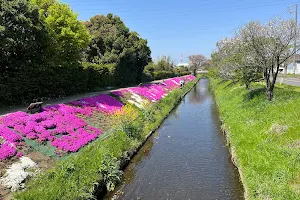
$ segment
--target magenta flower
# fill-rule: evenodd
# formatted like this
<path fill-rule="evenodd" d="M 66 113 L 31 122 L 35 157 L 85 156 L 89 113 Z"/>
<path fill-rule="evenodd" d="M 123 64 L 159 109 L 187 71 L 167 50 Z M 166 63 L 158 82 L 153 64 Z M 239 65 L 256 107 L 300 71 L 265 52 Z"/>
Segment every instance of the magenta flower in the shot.
<path fill-rule="evenodd" d="M 103 131 L 89 125 L 78 115 L 92 116 L 95 111 L 104 112 L 110 114 L 120 110 L 122 110 L 123 104 L 111 96 L 104 94 L 99 94 L 101 95 L 81 99 L 77 101 L 73 101 L 66 104 L 59 104 L 50 106 L 43 108 L 43 112 L 30 115 L 24 112 L 18 112 L 12 113 L 0 118 L 0 135 L 2 143 L 0 145 L 0 160 L 6 159 L 16 155 L 21 158 L 22 154 L 17 148 L 23 144 L 23 140 L 22 136 L 28 139 L 35 140 L 41 142 L 45 142 L 49 141 L 51 145 L 66 152 L 75 152 L 97 138 Z M 111 93 L 123 97 L 125 93 L 134 93 L 148 99 L 153 102 L 159 101 L 171 91 L 177 88 L 179 88 L 181 79 L 187 82 L 193 81 L 195 77 L 189 74 L 188 76 L 178 77 L 167 79 L 159 83 L 143 85 L 119 90 Z"/>
<path fill-rule="evenodd" d="M 15 155 L 17 151 L 16 150 L 16 149 L 12 143 L 7 143 L 9 142 L 2 144 L 0 147 L 0 160 L 5 160 L 3 159 L 9 158 Z"/>

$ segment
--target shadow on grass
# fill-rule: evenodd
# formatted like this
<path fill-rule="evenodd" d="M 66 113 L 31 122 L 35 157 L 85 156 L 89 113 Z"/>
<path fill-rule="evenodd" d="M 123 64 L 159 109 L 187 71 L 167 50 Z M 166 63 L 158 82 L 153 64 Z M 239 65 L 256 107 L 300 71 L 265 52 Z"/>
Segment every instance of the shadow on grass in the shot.
<path fill-rule="evenodd" d="M 234 86 L 239 82 L 231 81 L 223 87 L 225 88 L 224 89 Z"/>
<path fill-rule="evenodd" d="M 250 89 L 244 96 L 244 100 L 250 100 L 258 96 L 264 95 L 265 93 L 265 88 L 253 88 L 255 89 Z"/>
<path fill-rule="evenodd" d="M 228 81 L 226 80 L 221 80 L 217 82 L 217 85 L 220 85 Z"/>
<path fill-rule="evenodd" d="M 295 88 L 291 87 L 285 87 L 281 88 L 277 87 L 274 90 L 274 97 L 272 101 L 270 102 L 279 101 L 284 101 L 289 100 L 300 97 L 300 92 L 295 90 Z M 244 97 L 244 101 L 248 101 L 258 97 L 261 98 L 266 98 L 266 90 L 263 86 L 263 88 L 259 87 L 261 88 L 254 88 L 250 90 L 249 91 L 248 93 L 244 94 L 243 99 Z"/>

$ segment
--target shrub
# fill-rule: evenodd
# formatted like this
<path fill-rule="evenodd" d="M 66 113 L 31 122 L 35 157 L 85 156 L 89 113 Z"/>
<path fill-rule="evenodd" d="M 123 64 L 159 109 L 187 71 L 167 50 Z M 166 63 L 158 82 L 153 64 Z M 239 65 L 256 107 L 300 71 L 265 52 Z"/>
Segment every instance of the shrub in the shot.
<path fill-rule="evenodd" d="M 122 177 L 123 173 L 120 169 L 119 171 L 119 162 L 117 158 L 112 156 L 108 154 L 104 156 L 104 159 L 103 159 L 101 164 L 100 165 L 99 172 L 101 173 L 104 182 L 108 191 L 113 191 L 115 188 L 116 184 L 120 182 Z"/>
<path fill-rule="evenodd" d="M 88 76 L 87 86 L 89 90 L 95 89 L 98 88 L 110 86 L 114 85 L 113 76 L 113 72 L 111 72 L 111 69 L 114 68 L 113 64 L 109 65 L 99 64 L 87 63 L 83 63 L 84 68 L 87 72 Z"/>
<path fill-rule="evenodd" d="M 154 80 L 166 79 L 167 78 L 175 77 L 177 75 L 173 72 L 169 71 L 158 71 L 153 73 Z"/>
<path fill-rule="evenodd" d="M 188 72 L 180 72 L 179 75 L 180 76 L 190 75 L 192 73 L 190 72 L 186 71 Z"/>
<path fill-rule="evenodd" d="M 142 74 L 142 79 L 141 77 L 142 82 L 149 82 L 153 81 L 153 77 L 151 73 L 149 71 L 145 70 Z"/>

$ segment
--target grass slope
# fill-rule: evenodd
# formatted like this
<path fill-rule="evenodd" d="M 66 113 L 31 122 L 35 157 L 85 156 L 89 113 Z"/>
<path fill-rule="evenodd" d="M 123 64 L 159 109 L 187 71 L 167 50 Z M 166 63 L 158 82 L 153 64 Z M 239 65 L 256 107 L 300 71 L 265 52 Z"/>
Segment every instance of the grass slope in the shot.
<path fill-rule="evenodd" d="M 249 92 L 243 87 L 239 85 L 235 85 L 230 82 L 222 82 L 219 80 L 212 80 L 212 87 L 214 90 L 221 117 L 224 122 L 224 126 L 227 131 L 230 144 L 237 157 L 237 164 L 242 174 L 242 180 L 245 186 L 247 199 L 262 199 L 267 200 L 272 199 L 293 200 L 300 199 L 300 88 L 284 85 L 275 87 L 275 99 L 270 103 L 266 98 L 262 84 L 255 84 L 253 89 Z"/>
<path fill-rule="evenodd" d="M 58 199 L 62 200 L 85 199 L 90 199 L 94 198 L 95 190 L 98 184 L 106 181 L 106 179 L 118 179 L 116 171 L 120 164 L 118 163 L 124 156 L 124 152 L 136 149 L 145 139 L 149 132 L 159 126 L 164 119 L 174 107 L 185 93 L 193 87 L 195 82 L 190 82 L 182 89 L 177 89 L 171 92 L 163 99 L 146 110 L 140 111 L 140 114 L 138 118 L 130 124 L 126 124 L 126 128 L 127 132 L 121 129 L 117 129 L 105 139 L 96 141 L 84 148 L 75 155 L 70 157 L 65 160 L 59 161 L 54 168 L 42 174 L 35 179 L 30 181 L 27 186 L 27 190 L 20 193 L 15 194 L 16 199 L 36 200 L 43 199 L 51 200 Z M 129 137 L 133 135 L 137 136 L 139 137 Z M 105 177 L 102 176 L 104 171 Z"/>

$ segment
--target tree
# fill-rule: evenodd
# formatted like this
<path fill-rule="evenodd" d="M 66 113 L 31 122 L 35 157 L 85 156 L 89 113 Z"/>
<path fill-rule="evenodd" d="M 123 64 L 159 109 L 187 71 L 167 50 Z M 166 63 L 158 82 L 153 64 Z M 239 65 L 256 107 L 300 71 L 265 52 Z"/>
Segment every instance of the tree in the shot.
<path fill-rule="evenodd" d="M 192 55 L 187 58 L 189 58 L 190 66 L 190 67 L 193 71 L 194 75 L 196 74 L 196 70 L 200 68 L 198 67 L 201 67 L 203 63 L 207 60 L 205 56 L 201 54 L 195 54 L 197 55 Z"/>
<path fill-rule="evenodd" d="M 4 0 L 0 2 L 0 37 L 0 66 L 2 77 L 5 77 L 6 73 L 27 67 L 32 67 L 33 63 L 39 60 L 43 60 L 45 56 L 44 52 L 48 37 L 47 36 L 47 32 L 43 24 L 41 19 L 40 21 L 38 10 L 32 6 L 25 0 L 20 0 L 12 1 Z"/>
<path fill-rule="evenodd" d="M 207 59 L 204 55 L 200 54 L 195 54 L 197 55 L 192 55 L 187 58 L 189 58 L 190 64 L 192 67 L 197 68 L 201 67 L 203 63 L 207 61 Z"/>
<path fill-rule="evenodd" d="M 29 4 L 27 0 L 16 0 L 12 1 L 8 0 L 1 0 L 0 5 L 0 104 L 4 104 L 14 102 L 17 100 L 23 100 L 24 96 L 30 96 L 28 91 L 36 91 L 35 84 L 39 84 L 33 80 L 37 75 L 41 71 L 46 68 L 42 64 L 47 63 L 49 54 L 47 50 L 50 45 L 48 32 L 39 16 L 39 11 L 33 6 Z"/>
<path fill-rule="evenodd" d="M 77 14 L 74 13 L 70 7 L 66 4 L 61 3 L 54 0 L 31 0 L 31 3 L 39 8 L 40 17 L 43 19 L 45 27 L 46 27 L 51 38 L 51 47 L 52 59 L 56 61 L 55 64 L 62 66 L 71 66 L 77 63 L 81 60 L 82 51 L 90 43 L 91 37 L 88 31 L 84 25 L 77 18 Z"/>
<path fill-rule="evenodd" d="M 159 56 L 156 62 L 156 70 L 159 71 L 171 71 L 173 70 L 174 62 L 172 61 L 170 56 L 166 56 L 162 55 L 160 58 Z"/>
<path fill-rule="evenodd" d="M 152 73 L 154 72 L 163 71 L 173 72 L 174 67 L 174 62 L 172 61 L 170 56 L 166 56 L 162 55 L 162 56 L 157 58 L 155 62 L 151 62 L 145 67 L 145 71 L 146 70 Z"/>
<path fill-rule="evenodd" d="M 97 15 L 93 17 L 88 21 L 84 23 L 92 35 L 92 42 L 86 49 L 84 53 L 84 58 L 86 62 L 90 62 L 98 64 L 114 64 L 115 68 L 114 70 L 117 82 L 117 84 L 124 84 L 140 82 L 144 68 L 151 60 L 151 52 L 146 40 L 139 37 L 138 33 L 130 31 L 119 17 L 109 14 L 107 16 L 101 15 Z"/>
<path fill-rule="evenodd" d="M 292 44 L 295 39 L 299 39 L 299 35 L 300 31 L 295 29 L 296 28 L 294 20 L 289 20 L 283 21 L 279 19 L 274 19 L 269 22 L 265 25 L 263 25 L 259 22 L 250 22 L 239 31 L 236 35 L 240 39 L 242 43 L 246 43 L 248 46 L 248 54 L 244 57 L 249 57 L 262 67 L 265 81 L 266 83 L 266 93 L 269 100 L 273 100 L 273 92 L 280 66 L 286 62 L 290 57 L 294 55 L 296 51 L 292 48 Z M 296 49 L 300 49 L 298 45 Z"/>
<path fill-rule="evenodd" d="M 219 75 L 224 79 L 229 79 L 236 82 L 240 82 L 245 85 L 248 90 L 251 83 L 258 81 L 262 78 L 262 72 L 261 68 L 256 62 L 249 54 L 249 46 L 247 43 L 243 43 L 239 38 L 235 37 L 230 39 L 226 38 L 217 43 L 218 52 L 217 52 L 212 56 L 213 60 L 218 59 L 218 63 Z"/>

